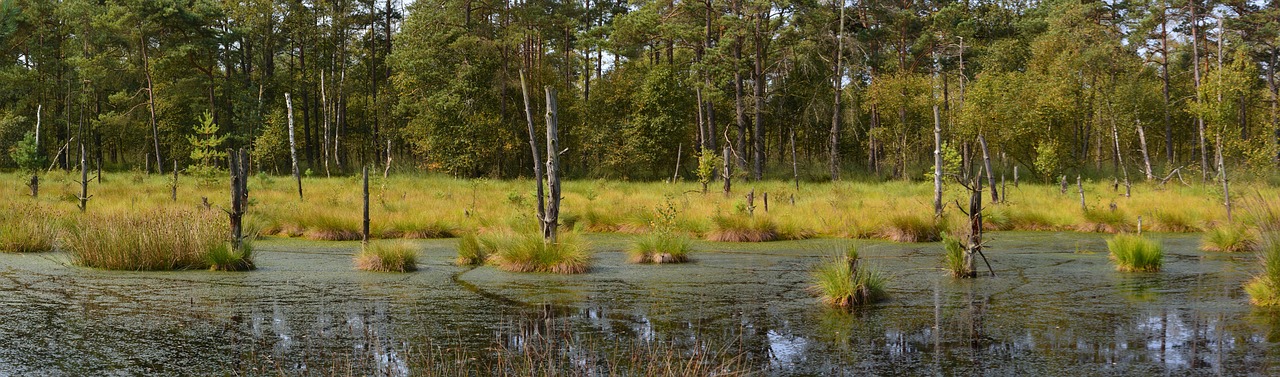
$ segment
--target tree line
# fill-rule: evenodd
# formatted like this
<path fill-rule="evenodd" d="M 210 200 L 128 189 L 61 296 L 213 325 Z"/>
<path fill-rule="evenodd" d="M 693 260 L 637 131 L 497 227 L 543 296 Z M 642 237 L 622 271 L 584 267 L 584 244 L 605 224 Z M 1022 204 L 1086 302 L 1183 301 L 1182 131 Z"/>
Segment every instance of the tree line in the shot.
<path fill-rule="evenodd" d="M 83 142 L 91 164 L 164 172 L 176 166 L 223 166 L 225 148 L 252 148 L 255 171 L 278 172 L 290 169 L 290 135 L 295 137 L 299 164 L 313 174 L 347 174 L 366 164 L 386 164 L 463 176 L 526 177 L 531 168 L 521 74 L 531 88 L 553 87 L 557 93 L 565 175 L 648 180 L 695 173 L 698 156 L 721 156 L 726 146 L 735 169 L 750 178 L 790 177 L 793 159 L 810 179 L 861 177 L 920 179 L 933 172 L 935 123 L 941 130 L 941 153 L 950 172 L 982 157 L 976 139 L 984 136 L 993 162 L 1051 181 L 1064 174 L 1132 174 L 1155 180 L 1177 168 L 1208 178 L 1223 164 L 1266 175 L 1280 162 L 1280 74 L 1280 0 L 954 1 L 752 0 L 415 0 L 240 0 L 0 0 L 0 145 L 9 152 L 42 123 L 35 148 L 49 166 L 72 169 Z M 296 121 L 294 135 L 287 124 L 285 94 L 291 95 Z M 544 100 L 530 98 L 536 128 Z M 2 153 L 0 166 L 15 167 L 15 153 Z"/>

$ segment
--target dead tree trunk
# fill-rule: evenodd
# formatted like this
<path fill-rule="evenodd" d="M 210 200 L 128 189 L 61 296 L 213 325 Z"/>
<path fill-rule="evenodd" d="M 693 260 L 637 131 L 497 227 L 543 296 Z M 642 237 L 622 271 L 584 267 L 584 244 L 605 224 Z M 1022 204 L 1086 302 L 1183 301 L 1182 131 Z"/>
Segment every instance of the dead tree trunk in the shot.
<path fill-rule="evenodd" d="M 370 238 L 370 236 L 369 194 L 368 173 L 368 166 L 362 166 L 362 195 L 363 203 L 362 232 L 361 234 L 362 246 L 367 246 Z"/>
<path fill-rule="evenodd" d="M 86 211 L 87 207 L 87 203 L 90 198 L 87 192 L 88 180 L 86 159 L 85 152 L 85 147 L 82 139 L 80 143 L 80 160 L 81 180 L 80 178 L 81 189 L 79 197 L 79 208 L 82 213 Z"/>
<path fill-rule="evenodd" d="M 171 201 L 176 202 L 177 198 L 177 190 L 179 179 L 178 163 L 175 159 L 173 162 L 173 175 L 171 187 Z"/>
<path fill-rule="evenodd" d="M 985 173 L 987 177 L 991 190 L 992 202 L 999 202 L 999 196 L 989 156 L 987 144 L 984 137 L 980 135 L 978 139 L 983 155 Z"/>
<path fill-rule="evenodd" d="M 321 101 L 323 124 L 323 143 L 321 149 L 322 151 L 323 161 L 326 177 L 330 177 L 329 160 L 329 148 L 328 150 L 330 131 L 330 122 L 331 116 L 330 105 L 327 97 L 326 88 L 325 72 L 321 69 L 320 86 Z"/>
<path fill-rule="evenodd" d="M 238 252 L 243 250 L 243 217 L 245 213 L 248 199 L 247 181 L 248 163 L 248 154 L 244 149 L 239 150 L 229 149 L 228 153 L 230 178 L 231 209 L 227 212 L 229 217 L 232 246 Z"/>
<path fill-rule="evenodd" d="M 558 106 L 555 89 L 548 86 L 544 88 L 546 93 L 547 161 L 547 176 L 549 196 L 547 202 L 546 215 L 544 219 L 544 240 L 551 243 L 557 243 L 558 221 L 561 189 L 560 180 L 560 167 L 558 133 Z"/>
<path fill-rule="evenodd" d="M 1144 129 L 1141 120 L 1138 120 L 1137 125 L 1137 132 L 1139 137 L 1140 147 L 1143 159 L 1145 178 L 1148 182 L 1154 180 L 1154 174 L 1152 170 Z"/>
<path fill-rule="evenodd" d="M 147 83 L 148 105 L 150 113 L 150 122 L 157 166 L 157 170 L 159 174 L 163 174 L 162 167 L 163 164 L 160 152 L 154 93 L 154 86 L 151 73 L 149 67 L 149 59 L 147 51 L 148 44 L 145 35 L 140 35 L 140 44 L 142 55 L 143 69 Z"/>
<path fill-rule="evenodd" d="M 731 189 L 732 173 L 731 168 L 732 164 L 730 163 L 731 159 L 731 148 L 725 147 L 723 151 L 723 157 L 722 161 L 723 167 L 723 182 L 724 180 L 723 192 L 726 197 L 730 196 Z"/>
<path fill-rule="evenodd" d="M 1081 206 L 1084 213 L 1088 211 L 1086 203 L 1086 200 L 1082 183 L 1082 179 L 1080 175 L 1077 175 L 1077 182 L 1078 190 L 1080 197 Z"/>
<path fill-rule="evenodd" d="M 303 200 L 303 193 L 300 173 L 299 171 L 294 132 L 294 125 L 293 108 L 291 102 L 291 98 L 289 93 L 285 93 L 286 104 L 287 108 L 287 121 L 288 125 L 291 159 L 292 173 L 297 183 L 299 199 Z"/>
<path fill-rule="evenodd" d="M 39 179 L 38 175 L 39 167 L 37 166 L 30 170 L 32 174 L 28 185 L 31 191 L 32 198 L 38 198 L 39 188 Z M 40 135 L 41 119 L 42 105 L 38 105 L 36 115 L 35 142 L 35 151 L 37 158 L 40 153 L 39 142 L 40 144 Z"/>
<path fill-rule="evenodd" d="M 942 195 L 942 180 L 943 170 L 942 172 L 943 161 L 941 147 L 941 132 L 939 108 L 936 103 L 933 106 L 935 150 L 934 151 L 934 202 L 935 216 L 941 216 L 943 208 Z"/>
<path fill-rule="evenodd" d="M 529 96 L 524 71 L 520 71 L 521 86 L 525 110 L 529 141 L 531 147 L 533 163 L 534 179 L 537 184 L 537 217 L 541 231 L 545 238 L 549 234 L 545 224 L 546 212 L 544 187 L 543 178 L 542 162 L 539 151 L 531 109 Z"/>
<path fill-rule="evenodd" d="M 1116 163 L 1121 169 L 1124 184 L 1126 187 L 1125 197 L 1131 197 L 1131 182 L 1128 174 L 1127 167 L 1124 163 L 1120 147 L 1118 136 L 1118 129 L 1112 116 L 1111 122 L 1113 137 L 1113 141 L 1115 153 Z"/>
<path fill-rule="evenodd" d="M 679 169 L 682 156 L 682 144 L 678 145 L 677 158 L 673 175 L 671 182 L 674 183 L 679 180 Z"/>
<path fill-rule="evenodd" d="M 1224 203 L 1229 223 L 1233 221 L 1232 208 L 1229 187 L 1229 180 L 1226 173 L 1224 160 L 1226 160 L 1222 152 L 1222 139 L 1220 134 L 1217 141 L 1217 159 L 1219 172 L 1223 187 Z"/>
<path fill-rule="evenodd" d="M 793 171 L 793 179 L 795 187 L 797 194 L 799 190 L 798 171 L 798 167 L 796 158 L 795 137 L 795 133 L 793 127 L 790 133 L 790 147 L 792 163 Z"/>

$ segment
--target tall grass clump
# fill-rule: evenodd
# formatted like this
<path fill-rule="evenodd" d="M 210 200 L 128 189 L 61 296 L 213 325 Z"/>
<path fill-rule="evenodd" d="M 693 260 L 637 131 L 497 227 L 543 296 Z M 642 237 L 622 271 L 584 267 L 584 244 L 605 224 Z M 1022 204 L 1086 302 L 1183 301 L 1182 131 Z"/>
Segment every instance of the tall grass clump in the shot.
<path fill-rule="evenodd" d="M 497 248 L 495 238 L 491 236 L 481 237 L 474 233 L 465 233 L 459 238 L 458 247 L 458 254 L 454 264 L 461 266 L 476 266 L 483 265 L 487 261 Z"/>
<path fill-rule="evenodd" d="M 8 206 L 4 209 L 5 213 L 0 222 L 0 252 L 41 252 L 53 250 L 58 231 L 56 220 L 59 214 L 40 206 L 28 204 Z"/>
<path fill-rule="evenodd" d="M 941 233 L 941 226 L 937 223 L 921 217 L 913 215 L 899 215 L 890 219 L 881 232 L 882 236 L 888 239 L 898 242 L 906 242 L 910 243 L 919 242 L 931 242 L 939 240 Z"/>
<path fill-rule="evenodd" d="M 954 277 L 966 277 L 973 276 L 975 273 L 967 262 L 966 256 L 967 250 L 960 239 L 948 236 L 943 236 L 942 241 L 944 248 L 944 268 Z"/>
<path fill-rule="evenodd" d="M 1201 250 L 1205 251 L 1224 252 L 1236 252 L 1252 250 L 1255 246 L 1254 240 L 1245 227 L 1233 225 L 1225 225 L 1210 229 L 1204 233 L 1201 239 Z"/>
<path fill-rule="evenodd" d="M 1131 234 L 1119 234 L 1106 241 L 1110 253 L 1110 257 L 1116 264 L 1117 270 L 1127 272 L 1154 272 L 1159 271 L 1162 265 L 1163 254 L 1160 244 L 1143 236 Z"/>
<path fill-rule="evenodd" d="M 874 303 L 887 297 L 885 289 L 887 279 L 877 271 L 860 264 L 858 252 L 855 247 L 850 247 L 840 256 L 819 264 L 812 274 L 813 282 L 809 289 L 819 296 L 821 301 L 828 306 L 846 309 L 859 305 Z"/>
<path fill-rule="evenodd" d="M 365 271 L 380 272 L 411 272 L 417 269 L 416 263 L 418 252 L 412 243 L 401 241 L 381 241 L 370 243 L 357 252 L 353 259 L 356 269 Z"/>
<path fill-rule="evenodd" d="M 1258 245 L 1258 259 L 1262 270 L 1244 285 L 1244 289 L 1249 296 L 1252 304 L 1257 306 L 1272 307 L 1280 306 L 1280 236 L 1280 208 L 1276 208 L 1278 203 L 1265 200 L 1260 196 L 1246 206 L 1250 214 L 1257 218 L 1260 234 L 1260 241 Z"/>
<path fill-rule="evenodd" d="M 73 263 L 81 266 L 114 270 L 173 270 L 210 268 L 210 254 L 225 253 L 229 225 L 224 217 L 210 211 L 194 211 L 166 209 L 160 209 L 149 212 L 87 215 L 72 227 L 65 238 L 65 249 L 71 256 Z M 244 254 L 243 258 L 251 265 L 251 254 Z"/>
<path fill-rule="evenodd" d="M 231 242 L 225 242 L 220 244 L 212 249 L 207 253 L 205 258 L 209 265 L 209 269 L 213 271 L 243 271 L 252 270 L 256 268 L 253 262 L 253 249 L 252 240 L 256 238 L 256 235 L 244 237 L 240 250 L 236 250 Z"/>
<path fill-rule="evenodd" d="M 627 251 L 630 263 L 683 263 L 689 260 L 688 256 L 692 249 L 692 241 L 685 235 L 673 233 L 652 233 L 639 238 Z"/>
<path fill-rule="evenodd" d="M 718 214 L 712 217 L 713 228 L 707 235 L 706 239 L 710 241 L 723 242 L 766 242 L 780 239 L 779 227 L 772 219 L 766 216 L 753 216 L 741 214 L 731 215 L 724 215 Z"/>
<path fill-rule="evenodd" d="M 495 241 L 496 251 L 491 260 L 500 269 L 512 272 L 544 272 L 564 274 L 584 273 L 588 269 L 590 256 L 588 245 L 573 233 L 560 233 L 556 243 L 545 242 L 541 235 L 532 233 L 518 234 L 501 235 Z"/>
<path fill-rule="evenodd" d="M 1090 209 L 1084 213 L 1084 222 L 1078 225 L 1076 230 L 1081 232 L 1104 233 L 1118 233 L 1122 231 L 1126 228 L 1127 221 L 1124 213 L 1117 210 L 1100 210 Z"/>

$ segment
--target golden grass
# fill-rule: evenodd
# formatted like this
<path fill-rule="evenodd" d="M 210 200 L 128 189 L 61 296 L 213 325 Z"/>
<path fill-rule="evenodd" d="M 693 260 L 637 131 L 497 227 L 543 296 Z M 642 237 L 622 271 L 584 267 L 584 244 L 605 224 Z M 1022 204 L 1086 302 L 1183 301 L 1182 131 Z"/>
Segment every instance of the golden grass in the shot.
<path fill-rule="evenodd" d="M 225 251 L 229 232 L 226 216 L 212 211 L 171 209 L 167 208 L 143 212 L 107 214 L 89 214 L 79 220 L 67 233 L 64 244 L 74 263 L 82 266 L 114 270 L 167 270 L 200 269 L 211 267 L 210 254 Z"/>
<path fill-rule="evenodd" d="M 403 241 L 380 241 L 372 242 L 360 249 L 353 258 L 355 268 L 359 270 L 377 272 L 409 272 L 417 270 L 416 263 L 418 252 L 413 244 Z"/>
<path fill-rule="evenodd" d="M 491 240 L 482 242 L 494 245 L 494 254 L 488 259 L 500 269 L 511 272 L 541 272 L 563 274 L 574 274 L 585 273 L 590 266 L 590 247 L 574 233 L 561 232 L 555 243 L 545 242 L 540 234 L 528 233 L 508 233 L 482 236 Z"/>
<path fill-rule="evenodd" d="M 594 181 L 565 181 L 563 197 L 564 220 L 582 231 L 636 233 L 648 232 L 652 210 L 671 200 L 675 208 L 674 231 L 727 240 L 778 239 L 817 237 L 871 237 L 924 240 L 937 239 L 929 228 L 945 229 L 945 225 L 915 227 L 920 222 L 902 219 L 931 219 L 932 184 L 895 181 L 878 183 L 844 182 L 803 184 L 798 192 L 789 181 L 741 182 L 734 192 L 770 193 L 769 212 L 758 202 L 754 217 L 766 219 L 748 228 L 755 234 L 723 234 L 723 238 L 711 234 L 740 228 L 719 226 L 716 216 L 735 216 L 739 195 L 726 198 L 719 193 L 701 194 L 697 182 L 661 183 Z M 1006 230 L 1075 230 L 1111 232 L 1134 229 L 1137 216 L 1143 216 L 1148 230 L 1185 231 L 1226 220 L 1219 195 L 1202 187 L 1186 187 L 1172 183 L 1164 187 L 1136 184 L 1129 199 L 1100 184 L 1086 184 L 1087 199 L 1095 209 L 1086 214 L 1080 210 L 1078 194 L 1060 194 L 1054 185 L 1024 184 L 1010 190 L 1008 203 L 988 204 L 988 228 Z M 371 229 L 375 238 L 445 237 L 482 230 L 510 230 L 515 222 L 529 222 L 532 216 L 534 184 L 528 180 L 463 180 L 433 175 L 403 175 L 371 180 Z M 308 237 L 318 239 L 359 239 L 361 192 L 358 180 L 348 177 L 303 179 L 307 200 L 299 201 L 292 180 L 259 176 L 250 179 L 251 200 L 250 219 L 266 234 Z M 207 197 L 215 210 L 229 207 L 224 182 L 206 188 L 192 183 L 179 186 L 177 203 L 170 202 L 168 177 L 106 173 L 103 184 L 90 187 L 95 200 L 90 213 L 142 212 L 165 207 L 200 208 L 201 197 Z M 40 199 L 22 196 L 27 177 L 11 174 L 0 175 L 0 190 L 12 194 L 0 199 L 0 204 L 32 201 L 51 210 L 75 212 L 75 202 L 70 199 L 79 189 L 65 173 L 55 172 L 47 175 Z M 1280 195 L 1280 188 L 1242 182 L 1232 188 L 1269 197 Z M 967 201 L 963 190 L 949 186 L 944 202 Z M 1117 213 L 1097 203 L 1117 202 Z M 955 206 L 948 206 L 946 218 L 956 217 Z"/>
<path fill-rule="evenodd" d="M 0 252 L 17 252 L 21 253 L 50 251 L 54 249 L 59 232 L 58 219 L 68 215 L 61 211 L 56 211 L 41 205 L 33 203 L 15 203 L 2 208 L 3 215 L 0 219 Z"/>

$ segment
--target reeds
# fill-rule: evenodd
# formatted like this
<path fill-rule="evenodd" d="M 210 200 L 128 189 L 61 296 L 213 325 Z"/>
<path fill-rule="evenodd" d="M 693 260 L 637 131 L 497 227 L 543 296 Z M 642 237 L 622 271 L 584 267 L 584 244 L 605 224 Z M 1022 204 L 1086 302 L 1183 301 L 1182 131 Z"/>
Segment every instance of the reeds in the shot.
<path fill-rule="evenodd" d="M 685 235 L 672 233 L 653 233 L 639 237 L 633 245 L 627 249 L 629 263 L 653 263 L 657 264 L 670 263 L 683 263 L 689 260 L 688 256 L 692 249 L 692 240 Z"/>
<path fill-rule="evenodd" d="M 1202 236 L 1200 249 L 1204 251 L 1223 252 L 1238 252 L 1251 250 L 1256 246 L 1252 236 L 1245 227 L 1241 226 L 1229 224 L 1212 228 L 1206 231 Z"/>
<path fill-rule="evenodd" d="M 1115 262 L 1117 270 L 1127 272 L 1155 272 L 1160 270 L 1162 265 L 1163 253 L 1159 243 L 1139 235 L 1129 234 L 1119 234 L 1106 241 L 1110 254 L 1110 258 Z"/>
<path fill-rule="evenodd" d="M 1280 306 L 1280 203 L 1265 199 L 1260 193 L 1258 198 L 1246 202 L 1246 208 L 1251 216 L 1256 219 L 1260 236 L 1257 249 L 1258 261 L 1261 268 L 1259 272 L 1243 286 L 1253 305 L 1267 307 L 1275 307 Z"/>
<path fill-rule="evenodd" d="M 574 233 L 560 233 L 556 243 L 547 242 L 538 234 L 527 233 L 523 234 L 514 233 L 495 235 L 492 242 L 496 250 L 490 260 L 500 269 L 512 272 L 542 272 L 564 274 L 585 273 L 589 267 L 590 252 L 587 244 Z"/>
<path fill-rule="evenodd" d="M 409 272 L 417 270 L 416 264 L 418 252 L 413 244 L 403 241 L 379 241 L 370 243 L 362 248 L 353 258 L 356 269 L 365 271 L 380 272 Z"/>
<path fill-rule="evenodd" d="M 821 302 L 828 306 L 847 309 L 855 306 L 877 302 L 887 297 L 885 289 L 887 281 L 879 272 L 860 263 L 857 249 L 851 246 L 842 255 L 828 260 L 818 265 L 812 274 L 813 283 L 810 287 L 811 291 L 818 295 Z"/>
<path fill-rule="evenodd" d="M 58 236 L 57 218 L 62 216 L 62 214 L 45 207 L 33 204 L 18 204 L 8 206 L 3 209 L 3 217 L 0 217 L 0 252 L 16 252 L 21 253 L 50 251 L 54 249 L 56 240 Z"/>
<path fill-rule="evenodd" d="M 216 212 L 167 209 L 157 209 L 152 211 L 133 213 L 101 214 L 88 214 L 72 227 L 65 238 L 64 246 L 76 265 L 113 270 L 167 270 L 200 269 L 211 267 L 211 254 L 220 254 L 219 258 L 228 255 L 226 243 L 229 232 L 227 220 Z M 242 254 L 241 258 L 251 265 L 251 254 Z"/>

